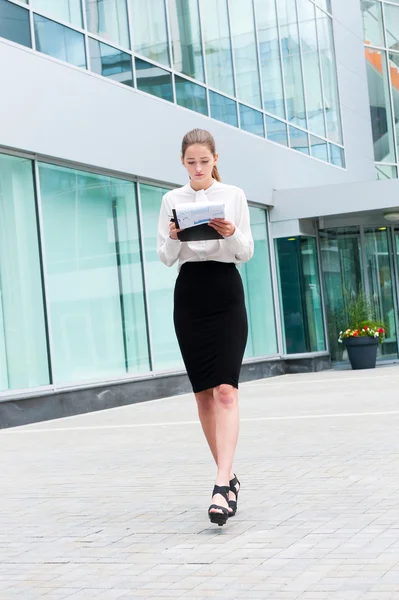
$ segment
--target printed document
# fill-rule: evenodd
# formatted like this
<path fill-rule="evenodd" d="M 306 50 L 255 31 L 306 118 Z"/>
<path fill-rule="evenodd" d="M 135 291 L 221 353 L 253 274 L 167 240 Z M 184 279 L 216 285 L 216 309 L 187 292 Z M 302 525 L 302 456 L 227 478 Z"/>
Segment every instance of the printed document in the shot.
<path fill-rule="evenodd" d="M 224 203 L 195 202 L 196 203 L 184 203 L 180 204 L 175 207 L 176 215 L 178 220 L 179 228 L 184 229 L 204 224 L 215 218 L 225 218 L 225 207 Z"/>

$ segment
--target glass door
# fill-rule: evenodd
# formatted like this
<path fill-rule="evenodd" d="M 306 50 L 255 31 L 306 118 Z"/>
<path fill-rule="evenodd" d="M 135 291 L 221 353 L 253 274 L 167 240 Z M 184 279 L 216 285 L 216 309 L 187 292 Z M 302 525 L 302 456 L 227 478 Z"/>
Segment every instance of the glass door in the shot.
<path fill-rule="evenodd" d="M 338 343 L 338 336 L 346 320 L 344 305 L 344 298 L 346 294 L 356 294 L 363 286 L 360 233 L 359 228 L 352 227 L 320 231 L 320 240 L 321 260 L 324 283 L 328 334 L 331 357 L 333 361 L 338 362 L 345 360 L 345 349 L 343 345 Z"/>
<path fill-rule="evenodd" d="M 376 320 L 382 323 L 386 331 L 386 339 L 383 345 L 379 346 L 378 357 L 385 359 L 396 358 L 398 354 L 396 321 L 397 317 L 397 309 L 396 294 L 394 284 L 394 267 L 392 257 L 392 246 L 389 232 L 385 226 L 380 228 L 365 229 L 364 233 L 365 239 L 366 270 L 369 289 L 369 296 L 374 308 Z M 396 258 L 398 255 L 398 244 L 396 235 Z"/>

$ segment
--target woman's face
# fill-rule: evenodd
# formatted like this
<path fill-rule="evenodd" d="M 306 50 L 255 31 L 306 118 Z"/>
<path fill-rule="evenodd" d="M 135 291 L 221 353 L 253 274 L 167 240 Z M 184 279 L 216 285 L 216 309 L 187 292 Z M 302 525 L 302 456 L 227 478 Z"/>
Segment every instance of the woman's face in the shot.
<path fill-rule="evenodd" d="M 188 147 L 185 154 L 184 159 L 182 157 L 182 162 L 188 173 L 192 181 L 204 182 L 209 181 L 212 177 L 212 170 L 215 164 L 217 163 L 218 155 L 213 156 L 207 145 L 195 144 Z"/>

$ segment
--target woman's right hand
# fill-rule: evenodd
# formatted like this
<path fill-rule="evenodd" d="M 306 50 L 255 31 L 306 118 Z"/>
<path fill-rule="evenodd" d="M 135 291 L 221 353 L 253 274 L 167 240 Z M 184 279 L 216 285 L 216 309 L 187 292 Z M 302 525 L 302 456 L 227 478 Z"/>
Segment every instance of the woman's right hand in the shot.
<path fill-rule="evenodd" d="M 178 238 L 177 233 L 183 230 L 179 229 L 177 229 L 175 224 L 174 222 L 170 222 L 169 225 L 169 236 L 174 240 L 178 240 Z"/>

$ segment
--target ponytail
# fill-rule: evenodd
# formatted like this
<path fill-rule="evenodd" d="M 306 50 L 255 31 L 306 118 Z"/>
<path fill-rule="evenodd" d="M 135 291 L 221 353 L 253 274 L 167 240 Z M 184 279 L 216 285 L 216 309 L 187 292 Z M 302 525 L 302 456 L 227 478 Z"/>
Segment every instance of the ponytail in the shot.
<path fill-rule="evenodd" d="M 218 168 L 215 164 L 212 171 L 212 176 L 216 181 L 221 182 L 220 174 L 219 173 Z"/>

